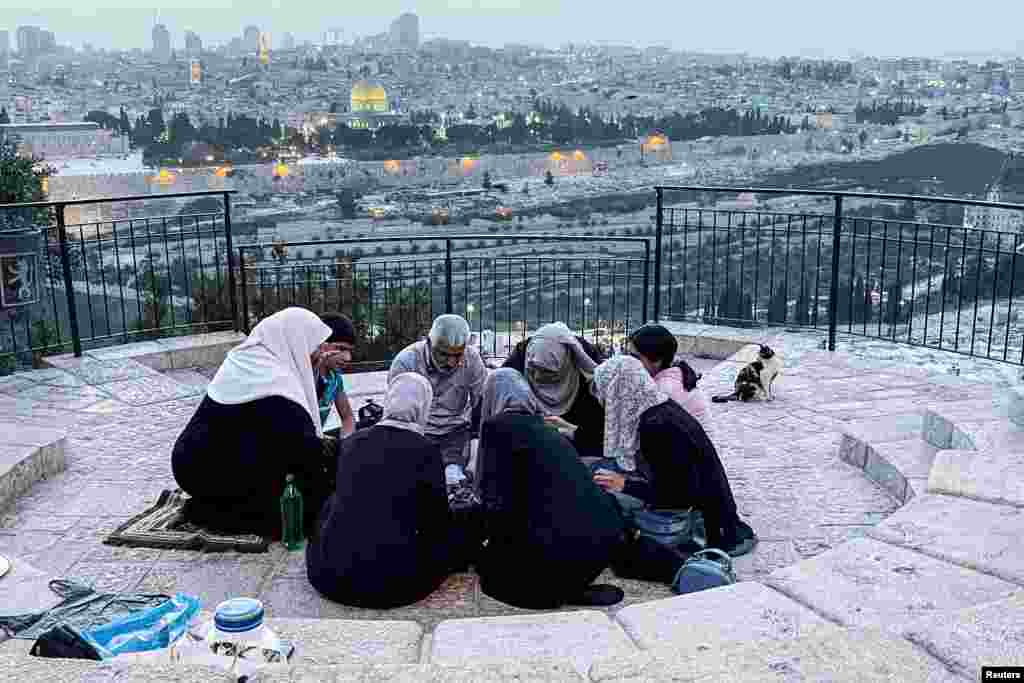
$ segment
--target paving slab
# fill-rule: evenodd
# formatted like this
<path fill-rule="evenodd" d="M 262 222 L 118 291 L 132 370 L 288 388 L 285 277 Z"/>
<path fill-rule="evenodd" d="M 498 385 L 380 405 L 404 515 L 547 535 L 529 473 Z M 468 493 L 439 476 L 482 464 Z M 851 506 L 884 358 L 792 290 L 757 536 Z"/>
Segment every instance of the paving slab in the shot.
<path fill-rule="evenodd" d="M 815 557 L 776 571 L 763 579 L 766 584 L 840 624 L 851 627 L 881 626 L 893 630 L 913 618 L 962 608 L 1007 597 L 1014 592 L 1016 586 L 1003 580 L 902 548 L 867 538 L 857 538 Z"/>
<path fill-rule="evenodd" d="M 968 608 L 937 618 L 924 619 L 908 624 L 903 631 L 905 637 L 945 663 L 950 669 L 972 680 L 979 680 L 982 666 L 1024 666 L 1024 592 L 1020 592 L 1008 599 Z"/>
<path fill-rule="evenodd" d="M 579 674 L 585 676 L 594 660 L 602 656 L 623 656 L 636 651 L 636 647 L 621 628 L 601 612 L 588 610 L 572 612 L 450 620 L 442 622 L 434 630 L 431 647 L 430 663 L 451 665 L 467 663 L 479 658 L 533 657 L 561 657 L 570 658 Z"/>
<path fill-rule="evenodd" d="M 299 664 L 287 672 L 264 674 L 259 677 L 260 683 L 333 682 L 338 683 L 493 683 L 516 681 L 523 683 L 541 683 L 582 682 L 586 680 L 573 667 L 571 661 L 556 658 L 536 659 L 477 661 L 461 665 L 442 665 L 425 663 L 412 665 L 369 664 L 358 666 L 311 667 Z"/>
<path fill-rule="evenodd" d="M 106 359 L 102 360 L 87 356 L 79 358 L 73 357 L 59 361 L 51 361 L 51 364 L 64 370 L 80 383 L 91 385 L 100 385 L 112 382 L 156 375 L 156 371 L 149 367 L 130 358 Z M 40 383 L 59 384 L 61 380 L 57 379 Z"/>
<path fill-rule="evenodd" d="M 134 406 L 142 406 L 181 399 L 202 394 L 205 390 L 199 387 L 182 384 L 162 375 L 151 376 L 115 382 L 104 385 L 103 389 L 114 398 Z"/>
<path fill-rule="evenodd" d="M 62 600 L 49 588 L 49 581 L 54 578 L 51 574 L 35 567 L 23 558 L 11 555 L 4 551 L 3 539 L 0 537 L 0 553 L 10 561 L 10 569 L 7 574 L 0 578 L 0 614 L 23 614 L 49 610 Z M 0 643 L 6 638 L 0 629 Z"/>
<path fill-rule="evenodd" d="M 1012 454 L 1004 451 L 974 450 L 942 450 L 937 453 L 928 481 L 928 492 L 959 496 L 997 503 L 1024 506 L 1024 454 Z"/>
<path fill-rule="evenodd" d="M 679 654 L 672 648 L 659 648 L 631 656 L 598 660 L 590 670 L 590 679 L 595 683 L 641 683 L 660 681 L 715 683 L 722 681 L 794 682 L 799 681 L 909 681 L 924 683 L 945 683 L 968 680 L 951 671 L 940 662 L 906 640 L 875 629 L 839 630 L 814 634 L 796 639 L 756 641 L 708 648 L 696 654 Z"/>
<path fill-rule="evenodd" d="M 424 631 L 420 625 L 411 621 L 387 620 L 334 620 L 269 618 L 266 623 L 281 637 L 296 644 L 296 653 L 293 660 L 296 665 L 313 666 L 368 664 L 411 664 L 419 662 L 419 650 Z"/>
<path fill-rule="evenodd" d="M 958 497 L 928 494 L 916 498 L 876 527 L 868 531 L 868 536 L 877 540 L 912 549 L 930 556 L 993 575 L 1024 586 L 1024 545 L 1020 542 L 1024 533 L 1024 508 L 997 505 Z"/>
<path fill-rule="evenodd" d="M 713 646 L 756 639 L 769 640 L 793 639 L 823 630 L 838 629 L 835 625 L 787 597 L 759 583 L 744 581 L 730 586 L 626 607 L 618 612 L 616 619 L 641 650 L 670 646 L 680 654 L 697 654 Z"/>
<path fill-rule="evenodd" d="M 849 421 L 842 431 L 866 443 L 898 441 L 921 436 L 924 422 L 923 413 L 919 411 L 915 412 L 909 410 L 901 414 L 892 414 L 881 417 Z"/>

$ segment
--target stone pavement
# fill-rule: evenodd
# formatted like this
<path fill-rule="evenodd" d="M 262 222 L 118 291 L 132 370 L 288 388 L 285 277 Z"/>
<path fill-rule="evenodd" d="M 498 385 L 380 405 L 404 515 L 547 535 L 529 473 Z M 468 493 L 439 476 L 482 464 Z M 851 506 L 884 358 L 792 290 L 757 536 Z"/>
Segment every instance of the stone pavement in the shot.
<path fill-rule="evenodd" d="M 212 554 L 107 547 L 103 536 L 174 484 L 169 465 L 170 447 L 201 398 L 209 367 L 198 372 L 162 348 L 159 365 L 130 349 L 81 360 L 60 359 L 63 368 L 26 373 L 0 383 L 0 424 L 16 414 L 66 429 L 66 471 L 35 485 L 0 514 L 0 553 L 21 557 L 43 573 L 95 582 L 98 587 L 123 590 L 182 590 L 198 595 L 208 607 L 233 594 L 260 596 L 275 619 L 313 618 L 325 629 L 334 624 L 340 640 L 363 620 L 401 621 L 419 630 L 396 633 L 383 649 L 396 652 L 395 669 L 376 671 L 374 680 L 499 680 L 528 672 L 538 681 L 590 676 L 594 680 L 713 680 L 724 673 L 750 678 L 869 680 L 900 675 L 914 681 L 976 678 L 980 663 L 1021 664 L 1021 633 L 1024 574 L 1023 525 L 1024 438 L 1005 419 L 1005 409 L 990 385 L 816 350 L 817 340 L 776 330 L 756 336 L 779 350 L 786 365 L 771 403 L 714 405 L 714 435 L 742 512 L 763 539 L 753 554 L 735 561 L 741 584 L 692 596 L 673 597 L 665 587 L 603 576 L 627 591 L 624 603 L 608 610 L 538 614 L 509 607 L 481 594 L 474 574 L 455 575 L 423 603 L 386 612 L 341 607 L 320 598 L 305 581 L 303 556 L 274 547 L 265 555 Z M 702 385 L 709 394 L 728 393 L 737 369 L 754 356 L 751 330 L 679 328 L 685 352 L 727 359 L 706 372 Z M 380 373 L 353 377 L 357 406 L 383 389 Z M 363 664 L 330 656 L 331 646 L 304 651 L 303 665 Z M 1001 631 L 985 631 L 984 618 L 1008 625 Z M 15 657 L 9 643 L 0 645 L 0 657 Z M 368 671 L 358 667 L 349 672 L 354 680 Z M 205 352 L 190 350 L 191 358 L 202 361 Z"/>

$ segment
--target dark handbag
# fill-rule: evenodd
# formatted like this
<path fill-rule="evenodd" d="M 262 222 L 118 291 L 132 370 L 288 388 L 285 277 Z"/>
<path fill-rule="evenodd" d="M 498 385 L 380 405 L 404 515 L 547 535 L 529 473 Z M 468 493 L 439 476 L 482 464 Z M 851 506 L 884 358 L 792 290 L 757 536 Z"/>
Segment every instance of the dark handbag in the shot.
<path fill-rule="evenodd" d="M 731 556 L 713 547 L 694 553 L 681 567 L 672 583 L 673 592 L 680 595 L 730 585 L 736 583 L 736 576 L 733 569 Z"/>
<path fill-rule="evenodd" d="M 646 537 L 660 544 L 674 548 L 694 548 L 703 547 L 705 538 L 702 512 L 693 509 L 681 510 L 654 510 L 643 508 L 629 511 L 626 517 L 627 524 L 640 536 Z"/>
<path fill-rule="evenodd" d="M 378 404 L 372 399 L 367 399 L 366 403 L 358 410 L 358 420 L 355 426 L 356 430 L 366 429 L 376 424 L 383 418 L 384 412 L 384 408 Z"/>
<path fill-rule="evenodd" d="M 41 634 L 29 651 L 32 656 L 48 658 L 73 659 L 82 659 L 98 661 L 102 660 L 101 655 L 92 644 L 85 639 L 77 629 L 66 624 L 60 624 Z"/>

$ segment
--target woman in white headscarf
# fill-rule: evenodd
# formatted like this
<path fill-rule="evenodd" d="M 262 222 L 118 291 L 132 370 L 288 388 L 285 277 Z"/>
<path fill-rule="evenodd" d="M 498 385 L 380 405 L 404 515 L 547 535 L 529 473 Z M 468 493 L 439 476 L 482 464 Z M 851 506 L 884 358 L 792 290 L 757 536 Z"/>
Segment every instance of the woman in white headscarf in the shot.
<path fill-rule="evenodd" d="M 526 379 L 545 420 L 572 441 L 581 457 L 600 457 L 603 440 L 604 411 L 589 390 L 595 366 L 602 360 L 598 351 L 582 338 L 574 335 L 564 323 L 559 322 L 542 326 L 533 336 L 518 345 L 506 361 L 503 367 L 517 369 Z"/>
<path fill-rule="evenodd" d="M 306 530 L 311 529 L 317 512 L 330 491 L 328 472 L 333 470 L 336 441 L 322 435 L 312 358 L 332 333 L 316 314 L 301 308 L 287 308 L 262 320 L 243 343 L 230 351 L 207 389 L 207 394 L 175 444 L 172 455 L 172 470 L 179 487 L 191 496 L 185 510 L 186 520 L 207 529 L 228 533 L 251 533 L 279 537 L 281 528 L 279 500 L 287 474 L 293 474 L 304 497 Z"/>
<path fill-rule="evenodd" d="M 624 539 L 624 527 L 614 501 L 594 484 L 588 471 L 570 444 L 545 423 L 536 400 L 522 375 L 510 368 L 501 368 L 490 375 L 484 385 L 478 476 L 489 538 L 476 567 L 484 593 L 494 598 L 517 607 L 536 609 L 556 608 L 565 605 L 612 605 L 623 599 L 620 588 L 591 584 L 610 563 Z"/>
<path fill-rule="evenodd" d="M 753 530 L 739 518 L 737 508 L 725 470 L 713 445 L 699 422 L 677 403 L 661 392 L 641 362 L 630 356 L 617 356 L 596 367 L 594 375 L 594 393 L 603 404 L 606 412 L 603 461 L 594 464 L 596 483 L 604 489 L 638 498 L 651 508 L 664 509 L 695 508 L 703 512 L 707 545 L 737 556 L 748 553 L 758 541 Z"/>
<path fill-rule="evenodd" d="M 423 435 L 434 395 L 430 381 L 417 373 L 396 374 L 388 386 L 383 419 L 370 429 L 359 431 L 343 441 L 337 464 L 337 489 L 327 502 L 306 551 L 307 574 L 312 585 L 326 598 L 349 606 L 384 609 L 416 603 L 434 591 L 463 560 L 464 546 L 451 522 L 440 448 Z"/>

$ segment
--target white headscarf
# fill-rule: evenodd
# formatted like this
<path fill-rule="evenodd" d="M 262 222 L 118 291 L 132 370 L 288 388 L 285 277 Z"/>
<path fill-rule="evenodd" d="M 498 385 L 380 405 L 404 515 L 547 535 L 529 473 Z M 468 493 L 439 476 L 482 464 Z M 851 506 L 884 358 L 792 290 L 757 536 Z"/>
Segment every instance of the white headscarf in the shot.
<path fill-rule="evenodd" d="M 597 366 L 594 373 L 593 392 L 605 408 L 604 457 L 615 458 L 619 466 L 626 471 L 634 471 L 636 467 L 635 457 L 640 447 L 637 433 L 641 416 L 648 409 L 670 400 L 667 394 L 660 391 L 640 361 L 630 356 L 619 355 Z"/>
<path fill-rule="evenodd" d="M 433 399 L 433 389 L 429 380 L 417 373 L 403 373 L 396 376 L 390 383 L 387 390 L 384 416 L 377 426 L 388 426 L 415 432 L 422 435 L 429 416 Z"/>
<path fill-rule="evenodd" d="M 331 334 L 331 328 L 321 321 L 317 315 L 306 309 L 291 307 L 269 316 L 257 324 L 244 342 L 230 351 L 207 389 L 207 395 L 217 403 L 235 405 L 273 396 L 281 396 L 302 406 L 309 415 L 318 436 L 322 435 L 322 430 L 312 365 L 310 356 Z"/>
<path fill-rule="evenodd" d="M 562 416 L 570 410 L 577 396 L 581 382 L 580 373 L 589 379 L 594 371 L 595 363 L 586 353 L 579 341 L 569 328 L 562 321 L 542 326 L 528 343 L 525 356 L 525 373 L 528 383 L 545 415 Z M 532 380 L 530 368 L 540 368 L 558 374 L 558 382 L 550 385 L 538 384 Z"/>

